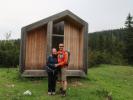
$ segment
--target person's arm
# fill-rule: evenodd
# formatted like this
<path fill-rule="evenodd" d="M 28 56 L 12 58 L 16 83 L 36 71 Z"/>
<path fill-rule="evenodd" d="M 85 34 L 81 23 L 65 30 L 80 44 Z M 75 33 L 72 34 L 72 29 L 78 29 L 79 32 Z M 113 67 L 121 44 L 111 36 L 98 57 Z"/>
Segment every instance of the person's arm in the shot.
<path fill-rule="evenodd" d="M 50 62 L 49 64 L 50 59 L 50 55 L 47 59 L 46 65 L 49 66 Z"/>
<path fill-rule="evenodd" d="M 47 66 L 50 67 L 54 67 L 54 64 L 50 64 L 51 55 L 50 57 L 49 55 L 47 62 Z"/>

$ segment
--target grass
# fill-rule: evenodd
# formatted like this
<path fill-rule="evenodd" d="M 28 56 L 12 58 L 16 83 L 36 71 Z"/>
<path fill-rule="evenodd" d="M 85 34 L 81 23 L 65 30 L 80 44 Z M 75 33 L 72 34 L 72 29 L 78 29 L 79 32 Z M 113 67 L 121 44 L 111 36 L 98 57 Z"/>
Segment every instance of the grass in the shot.
<path fill-rule="evenodd" d="M 60 95 L 50 96 L 47 95 L 47 78 L 23 78 L 19 77 L 19 73 L 17 68 L 12 68 L 8 70 L 7 68 L 0 68 L 0 100 L 108 100 L 111 98 L 114 100 L 133 100 L 133 67 L 129 66 L 125 66 L 105 65 L 100 65 L 96 68 L 92 68 L 88 70 L 88 76 L 85 78 L 69 78 L 68 83 L 68 91 L 67 89 L 68 95 L 65 97 L 61 97 Z M 29 90 L 33 93 L 32 94 L 31 96 L 27 96 L 23 95 L 23 92 L 27 90 Z M 59 84 L 57 84 L 57 88 L 59 88 Z"/>

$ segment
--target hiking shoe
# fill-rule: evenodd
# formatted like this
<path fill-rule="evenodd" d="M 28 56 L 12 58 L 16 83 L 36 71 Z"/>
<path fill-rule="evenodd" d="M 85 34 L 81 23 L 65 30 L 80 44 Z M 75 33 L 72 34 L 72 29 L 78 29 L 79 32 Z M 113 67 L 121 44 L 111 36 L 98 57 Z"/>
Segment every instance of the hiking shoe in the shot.
<path fill-rule="evenodd" d="M 61 96 L 64 96 L 62 97 L 66 96 L 66 91 L 64 89 L 61 94 Z"/>
<path fill-rule="evenodd" d="M 62 87 L 55 93 L 59 94 L 62 94 L 63 88 Z"/>
<path fill-rule="evenodd" d="M 63 89 L 62 86 L 59 90 L 59 94 L 62 94 Z"/>
<path fill-rule="evenodd" d="M 53 92 L 52 91 L 52 95 L 55 95 L 57 93 Z"/>
<path fill-rule="evenodd" d="M 48 95 L 51 95 L 53 93 L 49 92 L 48 91 Z"/>

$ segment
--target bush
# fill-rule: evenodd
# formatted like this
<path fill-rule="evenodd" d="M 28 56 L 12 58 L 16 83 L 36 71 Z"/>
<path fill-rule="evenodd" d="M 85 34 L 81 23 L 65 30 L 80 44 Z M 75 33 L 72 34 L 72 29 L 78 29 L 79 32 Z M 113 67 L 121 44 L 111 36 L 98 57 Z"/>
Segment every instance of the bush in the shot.
<path fill-rule="evenodd" d="M 117 52 L 113 54 L 111 54 L 111 53 L 106 51 L 102 52 L 98 51 L 89 51 L 89 57 L 88 61 L 89 63 L 89 67 L 91 67 L 101 64 L 109 64 L 118 65 L 122 65 L 127 64 L 124 62 L 126 62 L 123 57 L 119 52 Z"/>
<path fill-rule="evenodd" d="M 9 41 L 2 40 L 4 41 L 0 41 L 0 66 L 3 67 L 1 66 L 8 67 L 17 67 L 15 66 L 19 65 L 19 57 L 20 45 L 19 40 L 7 40 Z"/>

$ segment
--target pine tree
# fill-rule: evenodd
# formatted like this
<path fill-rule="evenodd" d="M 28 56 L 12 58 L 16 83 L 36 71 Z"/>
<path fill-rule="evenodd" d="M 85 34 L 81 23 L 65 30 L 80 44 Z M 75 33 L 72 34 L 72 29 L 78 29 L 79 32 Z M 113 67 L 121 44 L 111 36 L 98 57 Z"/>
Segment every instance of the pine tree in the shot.
<path fill-rule="evenodd" d="M 133 18 L 129 12 L 129 16 L 128 14 L 127 18 L 125 22 L 125 24 L 127 31 L 127 33 L 125 35 L 125 44 L 126 48 L 125 51 L 125 55 L 127 59 L 129 64 L 133 64 Z"/>
<path fill-rule="evenodd" d="M 132 20 L 133 18 L 130 13 L 129 13 L 125 22 L 126 29 L 127 28 L 133 28 L 133 21 Z"/>

